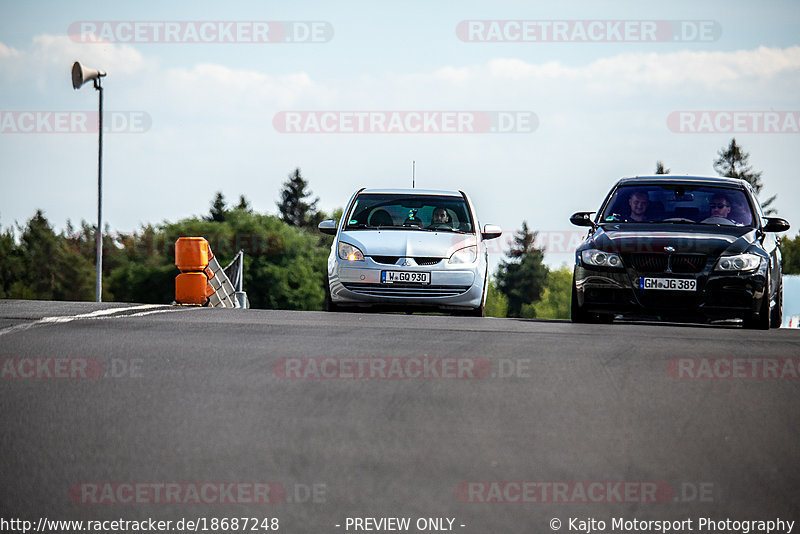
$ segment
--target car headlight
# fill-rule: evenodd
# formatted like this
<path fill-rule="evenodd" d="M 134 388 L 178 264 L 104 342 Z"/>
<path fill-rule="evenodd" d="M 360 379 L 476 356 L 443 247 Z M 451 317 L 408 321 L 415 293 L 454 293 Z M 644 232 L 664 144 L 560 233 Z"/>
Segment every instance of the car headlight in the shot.
<path fill-rule="evenodd" d="M 742 272 L 751 271 L 757 269 L 760 265 L 762 258 L 755 254 L 747 253 L 729 256 L 724 256 L 719 259 L 715 267 L 715 271 L 736 272 Z"/>
<path fill-rule="evenodd" d="M 449 264 L 466 264 L 475 262 L 477 258 L 477 246 L 471 246 L 458 250 L 452 254 L 448 261 Z"/>
<path fill-rule="evenodd" d="M 582 261 L 586 264 L 599 267 L 622 268 L 623 266 L 620 256 L 618 254 L 605 252 L 595 249 L 589 249 L 581 252 Z"/>
<path fill-rule="evenodd" d="M 346 243 L 340 241 L 338 247 L 338 253 L 339 257 L 343 260 L 350 261 L 364 261 L 364 255 L 360 249 L 350 244 Z"/>

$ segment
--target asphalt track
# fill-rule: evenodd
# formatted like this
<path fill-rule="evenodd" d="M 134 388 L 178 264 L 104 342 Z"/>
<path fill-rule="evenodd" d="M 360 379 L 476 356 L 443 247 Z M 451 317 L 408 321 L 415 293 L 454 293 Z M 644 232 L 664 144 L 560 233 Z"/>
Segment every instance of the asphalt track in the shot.
<path fill-rule="evenodd" d="M 643 324 L 575 325 L 568 322 L 437 316 L 209 309 L 113 304 L 0 301 L 0 480 L 0 515 L 6 519 L 161 519 L 230 517 L 279 518 L 280 532 L 346 532 L 347 517 L 410 517 L 412 533 L 418 518 L 454 518 L 452 529 L 461 532 L 551 532 L 551 519 L 562 520 L 561 532 L 569 532 L 569 518 L 604 520 L 609 533 L 612 519 L 691 520 L 696 533 L 700 518 L 751 520 L 800 520 L 799 379 L 790 371 L 800 355 L 800 330 L 746 331 L 737 328 Z M 191 497 L 190 488 L 220 488 L 220 483 L 235 483 L 246 492 L 220 503 L 207 494 L 205 503 Z M 438 357 L 457 363 L 413 376 L 408 362 L 435 362 Z M 247 489 L 253 483 L 271 487 L 267 502 L 249 503 Z M 146 489 L 165 484 L 181 488 L 169 500 Z M 762 372 L 771 361 L 773 375 Z"/>

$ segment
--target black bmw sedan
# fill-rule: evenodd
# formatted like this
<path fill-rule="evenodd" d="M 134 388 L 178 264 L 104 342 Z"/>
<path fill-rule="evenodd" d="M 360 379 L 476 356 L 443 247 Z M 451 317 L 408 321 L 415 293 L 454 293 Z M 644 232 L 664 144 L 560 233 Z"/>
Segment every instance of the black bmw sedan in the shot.
<path fill-rule="evenodd" d="M 785 219 L 766 217 L 750 185 L 741 179 L 692 176 L 655 175 L 623 178 L 615 184 L 593 220 L 590 212 L 576 212 L 570 219 L 574 225 L 590 227 L 587 239 L 577 248 L 573 280 L 571 317 L 573 322 L 611 322 L 616 316 L 698 322 L 739 319 L 745 328 L 767 329 L 780 326 L 782 318 L 782 283 L 780 254 L 775 233 L 790 229 Z"/>

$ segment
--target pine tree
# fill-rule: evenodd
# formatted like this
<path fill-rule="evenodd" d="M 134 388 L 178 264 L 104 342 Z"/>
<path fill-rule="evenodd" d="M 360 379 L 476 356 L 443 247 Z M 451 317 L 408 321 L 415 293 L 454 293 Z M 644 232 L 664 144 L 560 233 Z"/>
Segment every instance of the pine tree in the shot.
<path fill-rule="evenodd" d="M 757 196 L 763 187 L 761 180 L 762 172 L 754 171 L 749 164 L 749 153 L 745 152 L 736 142 L 735 138 L 732 138 L 730 144 L 725 148 L 718 151 L 718 158 L 714 161 L 713 168 L 718 174 L 722 176 L 741 179 L 747 181 L 752 187 Z M 774 208 L 768 208 L 776 198 L 776 194 L 760 204 L 764 209 L 766 214 L 772 214 L 777 212 Z"/>
<path fill-rule="evenodd" d="M 507 316 L 512 317 L 519 317 L 523 306 L 540 300 L 547 279 L 548 269 L 543 263 L 544 249 L 535 247 L 537 232 L 531 232 L 528 227 L 527 222 L 523 221 L 521 230 L 515 234 L 513 245 L 507 253 L 509 259 L 501 261 L 496 274 L 497 286 L 498 290 L 508 298 L 508 309 Z"/>
<path fill-rule="evenodd" d="M 226 207 L 226 203 L 222 191 L 216 193 L 215 199 L 212 202 L 211 208 L 208 216 L 204 218 L 206 221 L 213 222 L 224 222 L 227 210 Z"/>
<path fill-rule="evenodd" d="M 281 220 L 292 226 L 309 228 L 315 226 L 319 221 L 319 213 L 316 208 L 319 198 L 310 203 L 304 200 L 311 196 L 312 192 L 305 190 L 308 186 L 308 182 L 302 177 L 300 169 L 296 168 L 294 172 L 288 176 L 288 180 L 284 184 L 281 194 L 281 201 L 277 204 Z"/>
<path fill-rule="evenodd" d="M 666 169 L 661 161 L 659 159 L 656 164 L 656 169 L 655 174 L 659 175 L 663 175 L 670 174 L 671 170 L 672 169 Z"/>
<path fill-rule="evenodd" d="M 238 204 L 235 209 L 243 211 L 250 213 L 252 212 L 252 208 L 249 202 L 244 195 L 240 195 L 239 203 Z"/>

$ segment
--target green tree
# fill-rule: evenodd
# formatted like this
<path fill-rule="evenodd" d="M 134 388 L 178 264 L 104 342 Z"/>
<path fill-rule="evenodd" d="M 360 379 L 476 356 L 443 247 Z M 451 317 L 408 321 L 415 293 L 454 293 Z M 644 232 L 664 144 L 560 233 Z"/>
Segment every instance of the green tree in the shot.
<path fill-rule="evenodd" d="M 658 162 L 657 160 L 655 174 L 659 175 L 663 175 L 670 174 L 671 170 L 664 167 L 663 163 L 659 160 Z"/>
<path fill-rule="evenodd" d="M 713 167 L 716 172 L 721 176 L 741 179 L 747 181 L 752 187 L 757 196 L 759 195 L 763 187 L 761 180 L 762 172 L 753 170 L 752 166 L 749 165 L 749 153 L 745 152 L 736 142 L 735 138 L 732 138 L 728 146 L 718 151 L 718 157 L 714 162 Z M 776 213 L 775 209 L 770 207 L 775 200 L 777 195 L 774 195 L 760 204 L 767 215 Z"/>
<path fill-rule="evenodd" d="M 11 229 L 7 229 L 0 233 L 0 298 L 12 298 L 11 293 L 11 288 L 14 283 L 22 277 L 24 269 L 20 250 L 16 243 L 15 236 Z"/>
<path fill-rule="evenodd" d="M 281 220 L 290 225 L 296 227 L 313 229 L 322 220 L 321 215 L 317 210 L 318 198 L 311 202 L 305 201 L 313 194 L 309 191 L 307 191 L 308 183 L 302 176 L 299 168 L 296 168 L 294 172 L 290 174 L 281 191 L 281 201 L 277 204 Z"/>
<path fill-rule="evenodd" d="M 238 204 L 235 209 L 244 211 L 248 212 L 252 212 L 252 210 L 251 206 L 249 202 L 244 195 L 240 195 L 239 203 Z"/>
<path fill-rule="evenodd" d="M 509 260 L 503 260 L 498 267 L 496 277 L 498 290 L 508 298 L 508 307 L 507 316 L 512 317 L 520 317 L 524 305 L 534 303 L 540 299 L 546 280 L 548 269 L 543 263 L 544 249 L 535 247 L 536 232 L 531 232 L 528 227 L 527 222 L 523 221 L 521 230 L 515 234 L 513 244 L 507 254 Z"/>
<path fill-rule="evenodd" d="M 225 199 L 221 191 L 216 193 L 217 194 L 212 202 L 209 214 L 205 219 L 206 221 L 213 222 L 224 222 L 227 211 Z"/>
<path fill-rule="evenodd" d="M 783 274 L 800 274 L 800 232 L 793 239 L 785 236 L 780 238 L 780 248 L 782 256 L 782 270 Z"/>
<path fill-rule="evenodd" d="M 1 246 L 9 250 L 10 258 L 2 263 L 10 265 L 10 270 L 3 275 L 11 277 L 4 279 L 4 296 L 10 298 L 85 301 L 94 300 L 94 265 L 78 252 L 72 249 L 64 235 L 56 234 L 41 210 L 37 211 L 24 228 L 19 228 L 20 233 L 19 245 L 13 245 L 13 238 L 9 232 L 4 233 Z"/>
<path fill-rule="evenodd" d="M 533 304 L 535 317 L 545 319 L 569 319 L 570 315 L 572 276 L 572 269 L 564 266 L 556 270 L 549 270 L 547 278 L 546 285 L 542 294 L 541 300 Z"/>

